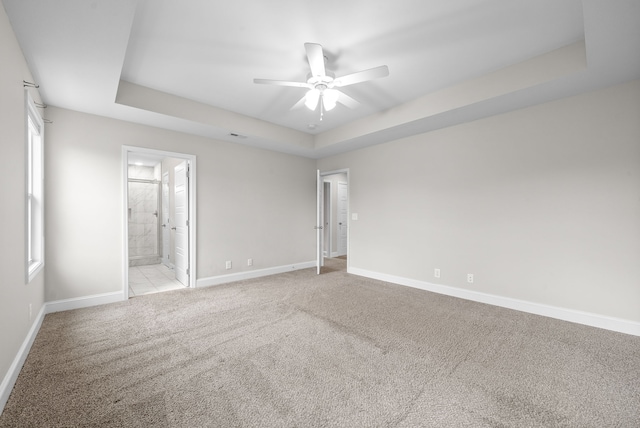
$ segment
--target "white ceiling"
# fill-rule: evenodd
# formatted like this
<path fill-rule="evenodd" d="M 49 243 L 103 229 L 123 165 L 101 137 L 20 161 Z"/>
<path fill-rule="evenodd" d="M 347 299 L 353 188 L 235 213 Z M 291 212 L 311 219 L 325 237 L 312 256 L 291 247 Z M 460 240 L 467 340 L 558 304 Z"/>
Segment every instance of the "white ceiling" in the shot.
<path fill-rule="evenodd" d="M 305 0 L 238 0 L 230 1 L 194 0 L 2 0 L 45 104 L 311 157 L 321 157 L 492 115 L 634 79 L 640 78 L 640 0 L 367 0 L 326 0 L 318 3 Z M 289 110 L 304 95 L 304 89 L 253 84 L 253 78 L 305 81 L 309 69 L 304 50 L 304 42 L 320 43 L 324 47 L 328 68 L 339 76 L 381 65 L 389 66 L 389 77 L 345 87 L 343 91 L 362 103 L 354 111 L 340 105 L 323 116 L 305 109 Z"/>

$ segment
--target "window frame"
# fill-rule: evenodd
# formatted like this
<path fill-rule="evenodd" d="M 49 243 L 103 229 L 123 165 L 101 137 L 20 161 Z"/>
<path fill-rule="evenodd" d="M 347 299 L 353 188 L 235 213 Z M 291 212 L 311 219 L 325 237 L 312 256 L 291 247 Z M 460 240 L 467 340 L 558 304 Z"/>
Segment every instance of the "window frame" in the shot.
<path fill-rule="evenodd" d="M 25 88 L 25 140 L 26 146 L 25 209 L 25 217 L 26 241 L 25 245 L 26 277 L 27 283 L 31 282 L 43 268 L 45 263 L 44 238 L 44 123 L 28 90 Z"/>

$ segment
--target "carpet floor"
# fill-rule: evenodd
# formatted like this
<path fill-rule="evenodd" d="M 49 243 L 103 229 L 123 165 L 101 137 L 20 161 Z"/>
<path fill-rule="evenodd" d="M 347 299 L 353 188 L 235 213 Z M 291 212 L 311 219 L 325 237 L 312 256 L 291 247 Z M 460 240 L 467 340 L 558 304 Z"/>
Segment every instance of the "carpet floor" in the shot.
<path fill-rule="evenodd" d="M 449 297 L 346 274 L 343 260 L 331 259 L 320 277 L 311 269 L 202 289 L 186 289 L 137 297 L 119 303 L 47 315 L 0 419 L 0 427 L 640 427 L 640 338 Z"/>

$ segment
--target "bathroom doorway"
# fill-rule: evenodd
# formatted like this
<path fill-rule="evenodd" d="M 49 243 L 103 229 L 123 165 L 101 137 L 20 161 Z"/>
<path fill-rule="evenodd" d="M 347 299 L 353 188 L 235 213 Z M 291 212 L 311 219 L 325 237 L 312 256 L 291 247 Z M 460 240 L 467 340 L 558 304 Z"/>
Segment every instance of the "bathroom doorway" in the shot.
<path fill-rule="evenodd" d="M 123 151 L 124 173 L 126 181 L 125 191 L 126 225 L 124 270 L 125 270 L 124 294 L 129 297 L 195 286 L 195 279 L 191 273 L 195 271 L 195 198 L 195 156 L 131 147 L 124 147 Z"/>

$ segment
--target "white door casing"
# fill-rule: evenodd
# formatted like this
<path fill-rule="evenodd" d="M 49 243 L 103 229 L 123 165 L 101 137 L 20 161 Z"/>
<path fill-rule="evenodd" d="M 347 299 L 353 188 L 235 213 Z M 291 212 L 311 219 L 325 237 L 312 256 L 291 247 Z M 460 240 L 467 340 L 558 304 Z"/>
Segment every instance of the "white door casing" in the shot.
<path fill-rule="evenodd" d="M 186 286 L 189 286 L 189 246 L 188 203 L 189 171 L 187 161 L 183 161 L 174 168 L 175 172 L 174 181 L 174 191 L 175 195 L 174 204 L 175 214 L 174 212 L 175 244 L 175 253 L 174 258 L 176 279 Z"/>

